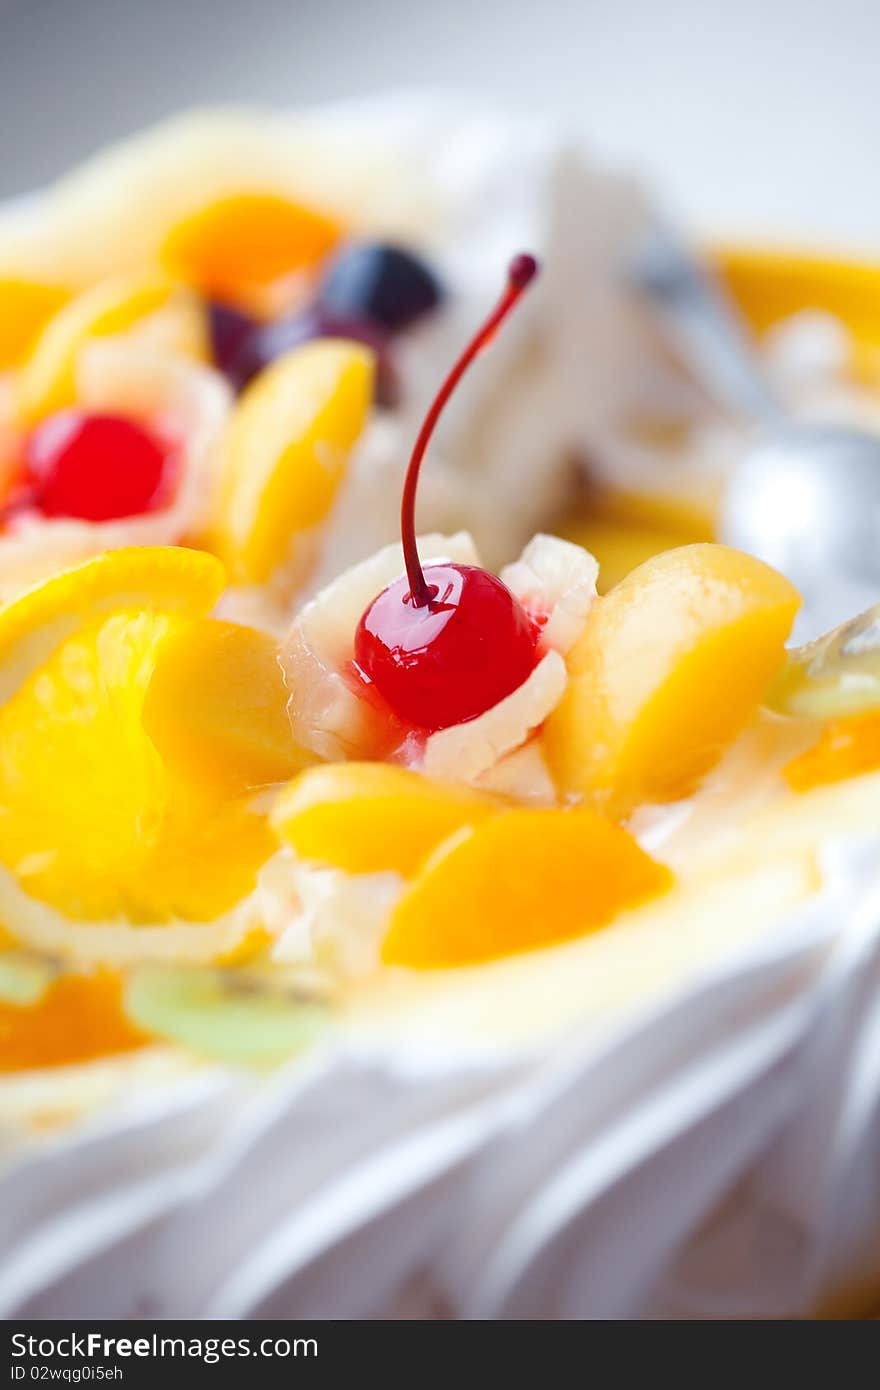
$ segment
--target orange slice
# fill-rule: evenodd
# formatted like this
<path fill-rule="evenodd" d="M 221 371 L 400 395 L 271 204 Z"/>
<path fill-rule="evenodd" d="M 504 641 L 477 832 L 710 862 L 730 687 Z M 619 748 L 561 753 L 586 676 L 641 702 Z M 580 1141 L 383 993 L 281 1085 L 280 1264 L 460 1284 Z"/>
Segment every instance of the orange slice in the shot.
<path fill-rule="evenodd" d="M 208 618 L 191 623 L 167 638 L 159 652 L 142 711 L 145 727 L 167 765 L 182 776 L 224 794 L 241 794 L 265 785 L 286 782 L 314 758 L 295 744 L 287 714 L 288 694 L 278 659 L 276 642 L 267 633 L 245 626 Z"/>

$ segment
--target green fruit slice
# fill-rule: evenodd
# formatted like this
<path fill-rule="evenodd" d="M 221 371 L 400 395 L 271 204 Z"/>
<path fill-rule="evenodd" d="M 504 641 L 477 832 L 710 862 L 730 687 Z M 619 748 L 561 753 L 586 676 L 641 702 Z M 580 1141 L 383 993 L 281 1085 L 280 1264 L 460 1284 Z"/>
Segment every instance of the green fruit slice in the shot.
<path fill-rule="evenodd" d="M 35 1004 L 42 996 L 57 973 L 54 964 L 47 959 L 14 950 L 0 952 L 0 1003 L 23 1007 Z"/>
<path fill-rule="evenodd" d="M 139 968 L 126 983 L 124 999 L 125 1011 L 136 1026 L 149 1033 L 179 1043 L 218 1060 L 260 1066 L 276 1064 L 315 1041 L 329 1025 L 329 1010 L 322 1004 L 299 994 L 295 989 L 246 971 L 152 965 Z"/>
<path fill-rule="evenodd" d="M 843 718 L 880 709 L 880 605 L 877 605 L 812 642 L 789 652 L 785 665 L 769 691 L 765 701 L 769 708 L 789 716 L 817 719 Z"/>

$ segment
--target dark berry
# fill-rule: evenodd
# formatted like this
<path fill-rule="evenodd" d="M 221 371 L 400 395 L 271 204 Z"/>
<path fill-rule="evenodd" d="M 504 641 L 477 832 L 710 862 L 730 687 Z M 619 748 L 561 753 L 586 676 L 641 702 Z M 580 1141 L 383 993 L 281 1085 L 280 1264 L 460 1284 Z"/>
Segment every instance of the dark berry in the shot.
<path fill-rule="evenodd" d="M 383 406 L 392 406 L 397 399 L 396 381 L 389 350 L 388 335 L 375 325 L 359 319 L 349 320 L 336 319 L 316 308 L 255 326 L 241 340 L 236 354 L 227 368 L 227 375 L 236 389 L 241 390 L 262 370 L 291 349 L 318 338 L 344 338 L 363 343 L 375 352 L 377 361 L 376 383 L 377 403 Z"/>
<path fill-rule="evenodd" d="M 213 360 L 216 366 L 225 374 L 230 374 L 246 339 L 254 332 L 258 325 L 251 317 L 228 305 L 213 300 L 208 306 L 208 319 L 210 339 Z"/>
<path fill-rule="evenodd" d="M 344 248 L 329 265 L 318 290 L 317 304 L 326 314 L 339 319 L 365 320 L 379 325 L 390 333 L 401 331 L 438 306 L 443 296 L 441 286 L 431 269 L 413 253 L 401 247 L 378 243 L 357 243 Z"/>

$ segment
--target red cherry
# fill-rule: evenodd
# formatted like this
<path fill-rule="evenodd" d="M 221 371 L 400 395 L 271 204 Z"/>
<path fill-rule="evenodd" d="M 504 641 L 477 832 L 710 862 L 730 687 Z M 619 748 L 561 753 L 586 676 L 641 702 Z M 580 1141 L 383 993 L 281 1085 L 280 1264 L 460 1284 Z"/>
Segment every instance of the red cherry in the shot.
<path fill-rule="evenodd" d="M 56 413 L 37 425 L 25 442 L 23 487 L 32 504 L 47 516 L 74 517 L 97 522 L 132 516 L 157 509 L 167 502 L 171 457 L 169 447 L 136 421 L 117 415 L 86 414 L 74 408 Z"/>
<path fill-rule="evenodd" d="M 495 309 L 450 372 L 427 415 L 415 445 L 406 476 L 400 515 L 406 574 L 382 591 L 363 615 L 355 636 L 354 660 L 364 678 L 372 683 L 398 717 L 413 726 L 431 732 L 478 716 L 521 685 L 535 665 L 537 628 L 511 591 L 496 576 L 471 565 L 439 564 L 422 571 L 416 543 L 415 502 L 420 465 L 439 415 L 468 366 L 483 349 L 538 270 L 534 257 L 521 255 L 510 264 L 507 287 Z"/>
<path fill-rule="evenodd" d="M 535 664 L 536 628 L 506 585 L 497 576 L 472 565 L 444 564 L 429 566 L 423 574 L 435 596 L 428 605 L 418 606 L 411 601 L 409 579 L 403 575 L 380 594 L 361 619 L 356 636 L 355 654 L 358 667 L 373 680 L 396 715 L 410 725 L 431 731 L 471 719 L 497 703 L 525 680 Z"/>

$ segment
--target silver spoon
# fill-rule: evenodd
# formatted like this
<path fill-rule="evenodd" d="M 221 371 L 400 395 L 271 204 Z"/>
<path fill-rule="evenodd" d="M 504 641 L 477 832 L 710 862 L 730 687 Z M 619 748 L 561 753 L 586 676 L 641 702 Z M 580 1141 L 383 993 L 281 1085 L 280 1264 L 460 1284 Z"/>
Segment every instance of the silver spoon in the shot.
<path fill-rule="evenodd" d="M 756 425 L 757 440 L 743 455 L 724 491 L 718 529 L 721 540 L 757 555 L 786 574 L 804 595 L 804 614 L 798 635 L 802 637 L 821 631 L 880 598 L 880 437 L 840 427 L 794 424 L 765 380 L 740 315 L 720 287 L 671 234 L 658 229 L 638 252 L 633 273 L 634 282 L 652 299 L 677 347 L 719 404 Z"/>

